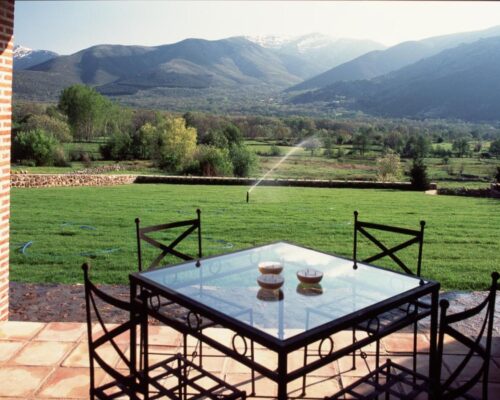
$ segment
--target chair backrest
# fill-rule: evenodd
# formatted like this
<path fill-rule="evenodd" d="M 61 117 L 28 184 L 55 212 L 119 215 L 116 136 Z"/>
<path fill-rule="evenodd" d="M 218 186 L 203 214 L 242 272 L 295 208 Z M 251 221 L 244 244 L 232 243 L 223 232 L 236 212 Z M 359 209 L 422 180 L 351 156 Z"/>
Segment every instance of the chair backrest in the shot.
<path fill-rule="evenodd" d="M 420 230 L 415 230 L 404 228 L 361 221 L 358 218 L 358 212 L 354 210 L 354 238 L 353 253 L 354 267 L 357 268 L 357 261 L 368 263 L 372 263 L 384 257 L 390 257 L 406 274 L 421 276 L 421 269 L 423 245 L 425 221 L 420 221 Z M 385 245 L 371 233 L 369 233 L 374 230 L 389 232 L 405 235 L 411 238 L 393 247 L 389 248 Z M 368 239 L 380 249 L 380 252 L 363 260 L 358 260 L 358 232 Z M 414 244 L 418 244 L 418 255 L 416 269 L 413 269 L 403 262 L 395 253 Z"/>
<path fill-rule="evenodd" d="M 142 240 L 159 249 L 161 252 L 146 269 L 152 268 L 158 266 L 161 261 L 169 254 L 186 261 L 195 259 L 193 257 L 177 250 L 175 247 L 183 240 L 196 230 L 198 235 L 198 252 L 197 257 L 202 258 L 201 221 L 201 213 L 200 208 L 196 210 L 197 217 L 194 219 L 168 223 L 159 225 L 144 227 L 140 227 L 140 218 L 135 218 L 136 227 L 138 254 L 138 267 L 139 271 L 143 271 L 143 265 L 141 243 Z M 173 229 L 186 226 L 188 228 L 176 238 L 168 245 L 163 244 L 149 235 L 151 233 Z"/>
<path fill-rule="evenodd" d="M 493 272 L 491 276 L 492 282 L 487 296 L 480 304 L 470 309 L 452 314 L 446 314 L 450 303 L 444 299 L 440 301 L 441 312 L 438 345 L 438 366 L 437 377 L 441 377 L 441 371 L 443 363 L 444 343 L 444 336 L 448 335 L 466 349 L 460 360 L 452 370 L 448 378 L 441 382 L 439 388 L 439 399 L 453 399 L 458 398 L 470 391 L 475 385 L 482 381 L 482 400 L 488 399 L 488 380 L 491 350 L 496 294 L 499 276 L 498 272 Z M 476 337 L 470 337 L 465 335 L 451 325 L 469 319 L 484 312 L 484 320 L 475 326 L 479 328 Z M 463 373 L 467 368 L 467 373 L 464 377 Z M 436 383 L 441 381 L 437 378 Z"/>
<path fill-rule="evenodd" d="M 96 392 L 94 369 L 96 367 L 101 368 L 119 384 L 121 389 L 132 399 L 138 399 L 137 393 L 141 392 L 141 389 L 137 382 L 140 377 L 128 358 L 120 347 L 116 340 L 118 336 L 125 334 L 138 324 L 138 320 L 130 319 L 126 322 L 110 329 L 104 322 L 101 310 L 104 305 L 114 307 L 125 312 L 131 313 L 131 303 L 112 297 L 95 286 L 89 279 L 89 266 L 86 262 L 82 267 L 84 274 L 87 327 L 89 356 L 90 362 L 90 391 L 92 399 Z M 129 374 L 125 375 L 115 368 L 116 358 L 116 354 L 121 359 L 128 369 Z M 107 356 L 103 359 L 103 354 L 99 351 L 105 347 Z M 94 332 L 94 324 L 97 324 L 98 332 Z M 110 348 L 113 349 L 113 353 L 110 357 Z M 112 364 L 107 360 L 113 360 Z M 136 375 L 136 379 L 131 377 Z"/>

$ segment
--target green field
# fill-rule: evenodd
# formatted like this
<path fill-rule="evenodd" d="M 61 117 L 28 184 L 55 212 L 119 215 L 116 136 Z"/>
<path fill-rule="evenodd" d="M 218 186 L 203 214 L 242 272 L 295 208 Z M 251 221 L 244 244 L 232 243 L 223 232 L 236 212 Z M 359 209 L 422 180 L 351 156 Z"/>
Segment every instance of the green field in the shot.
<path fill-rule="evenodd" d="M 221 253 L 278 240 L 287 240 L 322 250 L 349 256 L 352 248 L 353 220 L 352 211 L 357 209 L 365 220 L 416 228 L 421 219 L 427 220 L 423 267 L 424 276 L 438 280 L 447 289 L 481 289 L 487 287 L 490 271 L 499 269 L 500 207 L 499 200 L 445 196 L 430 196 L 422 193 L 380 190 L 329 189 L 260 187 L 251 193 L 250 204 L 245 203 L 246 187 L 163 185 L 127 185 L 114 187 L 90 188 L 13 189 L 11 197 L 11 277 L 12 281 L 73 283 L 82 281 L 81 263 L 89 259 L 93 266 L 93 276 L 97 281 L 105 283 L 127 283 L 129 272 L 136 269 L 136 248 L 134 218 L 139 215 L 145 225 L 194 217 L 196 207 L 202 208 L 202 223 L 205 255 Z M 188 250 L 195 249 L 195 238 L 189 238 L 186 244 Z M 404 260 L 412 260 L 416 253 L 403 254 Z M 394 244 L 393 238 L 387 237 L 388 245 Z"/>

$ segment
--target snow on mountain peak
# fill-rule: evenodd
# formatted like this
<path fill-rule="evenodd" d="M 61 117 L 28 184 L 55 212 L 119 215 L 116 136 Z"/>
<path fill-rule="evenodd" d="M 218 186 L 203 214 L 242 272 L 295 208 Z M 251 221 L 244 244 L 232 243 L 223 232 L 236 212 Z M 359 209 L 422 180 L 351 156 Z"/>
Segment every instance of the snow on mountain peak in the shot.
<path fill-rule="evenodd" d="M 23 58 L 32 54 L 33 51 L 34 50 L 20 45 L 16 45 L 13 50 L 13 56 L 18 59 Z"/>

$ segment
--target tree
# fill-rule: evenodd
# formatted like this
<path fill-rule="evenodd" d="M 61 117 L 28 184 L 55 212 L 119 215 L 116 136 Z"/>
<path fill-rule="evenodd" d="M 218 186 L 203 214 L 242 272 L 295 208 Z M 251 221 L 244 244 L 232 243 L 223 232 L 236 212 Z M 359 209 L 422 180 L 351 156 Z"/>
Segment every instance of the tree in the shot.
<path fill-rule="evenodd" d="M 493 155 L 497 157 L 499 157 L 500 155 L 500 138 L 495 140 L 490 143 L 489 152 Z"/>
<path fill-rule="evenodd" d="M 403 150 L 403 155 L 406 157 L 410 157 L 416 159 L 420 159 L 424 158 L 428 155 L 431 146 L 429 138 L 423 135 L 416 136 L 412 135 L 408 137 Z"/>
<path fill-rule="evenodd" d="M 359 151 L 360 155 L 364 155 L 366 151 L 369 144 L 369 139 L 368 132 L 364 130 L 363 130 L 354 135 L 353 140 L 353 146 L 354 150 Z"/>
<path fill-rule="evenodd" d="M 320 148 L 321 144 L 319 140 L 317 138 L 313 137 L 314 138 L 311 138 L 306 141 L 303 146 L 306 150 L 310 151 L 311 156 L 314 156 L 314 153 L 316 149 Z"/>
<path fill-rule="evenodd" d="M 40 129 L 49 134 L 50 134 L 60 142 L 70 142 L 72 138 L 69 127 L 67 123 L 55 118 L 53 118 L 47 115 L 38 115 L 34 114 L 36 115 L 31 115 L 23 125 L 21 129 L 24 131 L 31 131 Z"/>
<path fill-rule="evenodd" d="M 172 118 L 168 117 L 163 119 L 155 129 L 150 145 L 151 156 L 154 162 L 161 168 L 171 171 L 180 171 L 192 161 L 196 148 L 196 129 L 191 127 L 186 127 L 184 118 Z"/>
<path fill-rule="evenodd" d="M 69 123 L 73 131 L 73 135 L 75 139 L 86 140 L 90 140 L 98 136 L 103 133 L 107 118 L 107 112 L 111 106 L 111 102 L 93 89 L 87 86 L 77 84 L 64 89 L 60 96 L 58 105 L 59 109 L 67 115 Z"/>
<path fill-rule="evenodd" d="M 233 172 L 235 176 L 244 177 L 249 176 L 254 168 L 256 164 L 257 160 L 255 155 L 253 151 L 249 150 L 247 146 L 241 145 L 232 145 L 230 149 L 230 153 L 231 161 L 233 165 Z"/>
<path fill-rule="evenodd" d="M 330 136 L 326 136 L 323 138 L 323 142 L 324 150 L 323 155 L 328 158 L 332 158 L 334 157 L 333 146 L 333 141 L 331 137 Z"/>
<path fill-rule="evenodd" d="M 420 190 L 427 190 L 429 186 L 429 181 L 427 173 L 427 168 L 421 158 L 415 158 L 411 167 L 410 172 L 411 183 L 414 188 Z"/>
<path fill-rule="evenodd" d="M 229 142 L 225 134 L 220 130 L 211 130 L 202 138 L 202 143 L 207 145 L 214 146 L 220 148 L 228 148 L 229 144 Z"/>
<path fill-rule="evenodd" d="M 401 173 L 401 167 L 400 156 L 396 153 L 390 150 L 382 157 L 377 159 L 377 180 L 383 182 L 395 182 L 399 180 Z"/>
<path fill-rule="evenodd" d="M 457 139 L 453 141 L 452 145 L 452 149 L 456 152 L 458 157 L 463 157 L 463 156 L 468 154 L 469 152 L 469 144 L 467 139 L 463 137 Z"/>
<path fill-rule="evenodd" d="M 228 149 L 215 147 L 210 145 L 200 145 L 197 149 L 195 158 L 198 165 L 198 171 L 194 171 L 204 176 L 230 176 L 233 171 L 233 166 L 231 162 Z"/>

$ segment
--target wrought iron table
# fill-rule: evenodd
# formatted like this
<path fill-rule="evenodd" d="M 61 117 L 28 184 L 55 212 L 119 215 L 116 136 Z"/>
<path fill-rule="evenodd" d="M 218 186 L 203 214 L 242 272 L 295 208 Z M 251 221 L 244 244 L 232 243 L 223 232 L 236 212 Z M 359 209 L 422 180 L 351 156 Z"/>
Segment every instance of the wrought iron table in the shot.
<path fill-rule="evenodd" d="M 278 242 L 249 249 L 143 272 L 130 274 L 131 299 L 137 299 L 139 287 L 149 290 L 157 297 L 148 309 L 151 316 L 173 327 L 196 338 L 274 381 L 278 386 L 278 400 L 287 399 L 287 384 L 333 361 L 367 345 L 418 320 L 430 316 L 430 369 L 434 368 L 433 356 L 436 348 L 437 318 L 439 283 L 361 263 L 354 264 L 351 260 L 285 242 Z M 280 289 L 270 290 L 259 287 L 257 280 L 260 274 L 258 264 L 263 261 L 276 261 L 282 263 L 284 283 Z M 318 358 L 290 371 L 288 355 L 319 341 Z M 359 328 L 369 332 L 367 336 L 337 348 L 332 338 L 337 332 Z M 301 285 L 296 274 L 305 268 L 312 268 L 324 274 L 320 284 L 309 286 Z M 265 365 L 254 358 L 254 341 L 276 354 L 276 367 Z M 225 343 L 219 338 L 206 334 L 203 327 L 215 324 L 233 331 L 232 341 Z M 169 310 L 168 304 L 187 310 L 183 317 L 177 318 Z M 134 344 L 136 339 L 134 332 L 131 339 Z"/>

